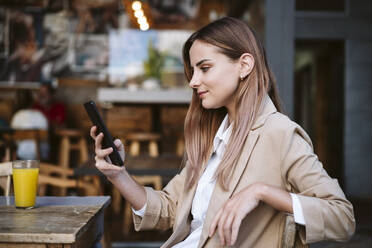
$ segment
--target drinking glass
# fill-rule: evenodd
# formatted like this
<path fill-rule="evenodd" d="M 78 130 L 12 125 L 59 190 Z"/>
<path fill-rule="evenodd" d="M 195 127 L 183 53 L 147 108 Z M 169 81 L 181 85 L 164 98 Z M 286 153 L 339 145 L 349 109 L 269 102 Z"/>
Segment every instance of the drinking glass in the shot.
<path fill-rule="evenodd" d="M 37 192 L 38 178 L 40 163 L 38 160 L 18 160 L 12 162 L 13 174 L 13 182 L 14 188 L 15 204 L 16 208 L 26 209 L 30 209 L 35 207 L 36 196 Z"/>

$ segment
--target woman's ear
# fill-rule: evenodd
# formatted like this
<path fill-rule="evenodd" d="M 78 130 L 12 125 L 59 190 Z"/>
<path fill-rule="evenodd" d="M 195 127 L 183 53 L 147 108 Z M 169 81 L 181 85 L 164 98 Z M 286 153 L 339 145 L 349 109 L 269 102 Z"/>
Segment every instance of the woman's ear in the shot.
<path fill-rule="evenodd" d="M 255 61 L 254 60 L 253 56 L 249 53 L 243 53 L 239 59 L 240 69 L 240 79 L 243 79 L 248 76 L 251 72 L 254 66 Z"/>

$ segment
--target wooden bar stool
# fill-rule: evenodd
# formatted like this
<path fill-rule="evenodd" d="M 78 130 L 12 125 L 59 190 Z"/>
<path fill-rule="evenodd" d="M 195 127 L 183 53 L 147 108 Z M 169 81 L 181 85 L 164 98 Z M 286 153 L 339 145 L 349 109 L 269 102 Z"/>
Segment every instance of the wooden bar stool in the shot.
<path fill-rule="evenodd" d="M 124 134 L 121 132 L 114 133 L 114 137 L 120 137 L 123 144 L 129 143 L 129 156 L 140 156 L 141 146 L 140 148 L 141 143 L 148 142 L 148 152 L 151 157 L 158 157 L 159 155 L 158 143 L 157 143 L 160 139 L 160 134 L 154 133 L 139 133 L 141 132 L 135 133 Z M 113 188 L 112 195 L 112 203 L 113 211 L 118 214 L 121 209 L 122 197 L 119 191 L 115 188 Z M 161 185 L 161 177 L 156 175 L 149 184 L 158 185 L 160 180 Z M 142 176 L 137 176 L 137 179 L 140 183 Z M 146 180 L 149 180 L 147 175 L 145 176 Z M 160 177 L 156 179 L 155 177 Z"/>
<path fill-rule="evenodd" d="M 59 165 L 63 167 L 64 168 L 68 168 L 70 163 L 70 153 L 73 149 L 79 152 L 79 159 L 78 163 L 81 164 L 87 161 L 88 159 L 88 153 L 87 144 L 85 139 L 84 134 L 81 130 L 69 129 L 60 129 L 55 131 L 56 135 L 60 136 L 61 138 L 60 144 L 59 161 Z"/>
<path fill-rule="evenodd" d="M 88 151 L 87 144 L 85 139 L 84 134 L 81 130 L 69 129 L 59 129 L 55 131 L 56 135 L 61 137 L 59 155 L 59 164 L 61 167 L 66 169 L 70 167 L 70 152 L 74 150 L 79 151 L 79 158 L 78 165 L 82 164 L 88 160 Z M 66 188 L 61 188 L 61 195 L 66 195 Z M 64 175 L 63 178 L 67 178 Z"/>
<path fill-rule="evenodd" d="M 145 175 L 143 176 L 132 176 L 134 180 L 136 180 L 139 184 L 144 186 L 147 185 L 151 185 L 153 186 L 155 190 L 161 190 L 162 188 L 162 180 L 161 176 L 157 175 Z M 132 216 L 132 211 L 131 206 L 126 200 L 125 204 L 124 213 L 123 228 L 123 232 L 125 235 L 129 234 L 130 229 L 131 231 L 132 221 L 133 223 Z"/>
<path fill-rule="evenodd" d="M 148 151 L 150 156 L 153 157 L 158 157 L 159 155 L 158 142 L 160 139 L 160 134 L 154 133 L 131 133 L 125 136 L 125 140 L 129 142 L 130 143 L 129 150 L 129 154 L 132 156 L 139 156 L 141 148 L 140 147 L 141 142 L 148 142 Z"/>
<path fill-rule="evenodd" d="M 160 140 L 160 134 L 154 133 L 141 133 L 143 132 L 125 134 L 121 132 L 113 132 L 114 137 L 119 137 L 123 144 L 129 143 L 129 156 L 139 156 L 141 149 L 140 145 L 143 143 L 148 142 L 148 152 L 151 157 L 159 157 L 158 141 Z M 112 207 L 114 212 L 118 214 L 120 212 L 121 208 L 122 201 L 122 197 L 119 191 L 115 188 L 113 188 L 112 193 Z M 151 180 L 153 180 L 148 184 L 158 185 L 160 180 L 161 185 L 161 176 L 154 176 Z M 137 181 L 141 182 L 143 176 L 137 176 Z M 147 176 L 145 176 L 146 180 L 149 180 Z M 155 177 L 160 177 L 156 179 Z"/>

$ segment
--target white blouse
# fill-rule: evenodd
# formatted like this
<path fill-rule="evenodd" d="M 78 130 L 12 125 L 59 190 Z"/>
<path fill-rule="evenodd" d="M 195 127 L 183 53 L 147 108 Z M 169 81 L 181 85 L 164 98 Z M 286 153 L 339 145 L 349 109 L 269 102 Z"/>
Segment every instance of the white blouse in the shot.
<path fill-rule="evenodd" d="M 217 168 L 220 163 L 223 156 L 232 131 L 232 126 L 231 124 L 226 128 L 228 121 L 228 115 L 226 115 L 219 128 L 214 138 L 213 145 L 213 152 L 207 164 L 206 168 L 198 182 L 196 192 L 192 204 L 191 213 L 193 218 L 191 224 L 191 230 L 189 236 L 184 240 L 172 247 L 175 248 L 184 248 L 197 247 L 202 231 L 204 222 L 211 197 L 217 180 L 213 177 Z M 299 224 L 305 225 L 301 206 L 297 196 L 291 193 L 294 215 L 295 222 Z M 132 208 L 133 212 L 138 216 L 143 217 L 147 204 L 143 208 L 137 211 Z"/>

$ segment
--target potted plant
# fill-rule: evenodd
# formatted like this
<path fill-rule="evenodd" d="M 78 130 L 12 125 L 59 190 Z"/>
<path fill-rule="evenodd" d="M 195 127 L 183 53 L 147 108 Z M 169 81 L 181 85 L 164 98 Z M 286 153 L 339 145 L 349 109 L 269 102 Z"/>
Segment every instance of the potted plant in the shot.
<path fill-rule="evenodd" d="M 146 79 L 143 83 L 143 88 L 146 89 L 154 89 L 159 88 L 161 75 L 164 64 L 165 56 L 158 51 L 153 45 L 151 38 L 149 41 L 148 50 L 148 59 L 144 61 L 143 65 L 144 67 L 145 77 Z"/>

